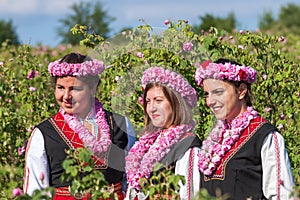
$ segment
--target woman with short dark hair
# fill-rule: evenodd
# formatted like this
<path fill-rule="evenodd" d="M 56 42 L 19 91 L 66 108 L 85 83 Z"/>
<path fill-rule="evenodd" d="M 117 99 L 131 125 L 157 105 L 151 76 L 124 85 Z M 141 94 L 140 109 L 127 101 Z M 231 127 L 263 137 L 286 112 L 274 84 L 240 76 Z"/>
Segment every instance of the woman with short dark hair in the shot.
<path fill-rule="evenodd" d="M 99 76 L 105 68 L 103 62 L 77 53 L 69 53 L 61 59 L 50 63 L 48 67 L 52 82 L 55 88 L 55 97 L 57 102 L 60 107 L 58 112 L 53 116 L 36 126 L 31 135 L 26 150 L 26 156 L 24 192 L 30 195 L 36 190 L 40 190 L 44 188 L 51 187 L 55 188 L 55 195 L 52 199 L 59 200 L 80 198 L 87 199 L 90 197 L 86 193 L 78 194 L 74 197 L 70 190 L 71 181 L 63 180 L 62 182 L 61 177 L 64 172 L 62 164 L 67 155 L 66 151 L 70 149 L 83 148 L 90 150 L 93 154 L 95 163 L 93 167 L 102 171 L 107 182 L 113 189 L 111 192 L 118 196 L 118 199 L 123 199 L 122 182 L 125 170 L 125 149 L 128 144 L 128 137 L 134 137 L 132 125 L 127 118 L 104 109 L 101 102 L 95 96 L 100 81 Z"/>

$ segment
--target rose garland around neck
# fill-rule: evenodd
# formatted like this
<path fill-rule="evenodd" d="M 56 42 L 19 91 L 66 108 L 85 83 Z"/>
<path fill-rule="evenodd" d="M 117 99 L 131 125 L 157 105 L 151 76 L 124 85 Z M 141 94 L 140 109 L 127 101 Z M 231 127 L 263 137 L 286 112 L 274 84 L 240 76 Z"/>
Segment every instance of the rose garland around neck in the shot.
<path fill-rule="evenodd" d="M 240 115 L 231 121 L 226 122 L 224 121 L 218 120 L 216 126 L 211 132 L 206 140 L 204 140 L 200 151 L 198 155 L 199 159 L 198 165 L 199 169 L 203 174 L 207 176 L 211 176 L 217 168 L 221 160 L 234 144 L 240 137 L 244 129 L 248 127 L 250 123 L 250 121 L 258 116 L 258 113 L 251 107 L 247 107 L 247 111 L 244 112 Z"/>
<path fill-rule="evenodd" d="M 147 133 L 141 137 L 138 142 L 136 142 L 129 152 L 128 156 L 126 158 L 126 167 L 127 179 L 130 186 L 134 188 L 139 190 L 141 189 L 140 182 L 140 178 L 150 178 L 150 175 L 156 163 L 158 163 L 165 155 L 169 153 L 173 145 L 176 144 L 185 133 L 192 131 L 195 125 L 193 123 L 189 125 L 181 125 L 170 128 L 166 130 L 162 130 L 150 133 Z"/>
<path fill-rule="evenodd" d="M 95 114 L 96 122 L 100 131 L 101 136 L 101 140 L 97 140 L 96 137 L 91 134 L 86 127 L 82 124 L 78 118 L 73 115 L 68 114 L 64 112 L 64 111 L 61 107 L 59 111 L 62 114 L 66 122 L 73 131 L 78 134 L 79 138 L 83 141 L 84 146 L 93 152 L 93 154 L 97 157 L 101 157 L 102 153 L 107 151 L 111 143 L 110 134 L 110 128 L 107 122 L 105 113 L 102 105 L 100 101 L 96 98 L 95 99 Z"/>

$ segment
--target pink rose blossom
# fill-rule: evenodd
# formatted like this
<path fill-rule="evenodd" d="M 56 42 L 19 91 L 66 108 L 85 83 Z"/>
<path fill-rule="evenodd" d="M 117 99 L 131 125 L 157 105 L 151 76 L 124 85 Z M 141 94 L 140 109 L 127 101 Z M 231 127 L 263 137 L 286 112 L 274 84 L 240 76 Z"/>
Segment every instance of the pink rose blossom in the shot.
<path fill-rule="evenodd" d="M 184 134 L 190 131 L 194 128 L 195 124 L 193 123 L 189 125 L 185 124 L 173 127 L 169 129 L 165 130 L 161 130 L 153 132 L 147 132 L 142 136 L 140 138 L 138 142 L 136 142 L 130 150 L 126 159 L 126 169 L 127 179 L 130 186 L 137 189 L 141 189 L 140 180 L 142 178 L 149 178 L 152 171 L 156 163 L 158 163 L 171 150 L 172 146 L 176 144 L 182 136 Z"/>
<path fill-rule="evenodd" d="M 36 88 L 34 87 L 29 87 L 29 91 L 34 92 L 36 91 Z"/>
<path fill-rule="evenodd" d="M 98 75 L 102 73 L 103 72 L 105 68 L 103 62 L 95 59 L 91 60 L 89 60 L 82 63 L 74 63 L 76 64 L 68 63 L 60 63 L 60 60 L 55 61 L 50 63 L 48 66 L 48 72 L 49 72 L 51 76 L 59 76 L 57 77 L 66 76 L 72 76 L 70 75 L 77 76 L 97 75 Z"/>
<path fill-rule="evenodd" d="M 110 146 L 111 142 L 110 135 L 110 130 L 103 107 L 100 101 L 96 98 L 95 99 L 95 109 L 96 117 L 95 115 L 97 125 L 99 126 L 99 130 L 101 130 L 101 140 L 97 140 L 89 131 L 86 127 L 82 125 L 82 124 L 76 116 L 65 113 L 63 109 L 61 107 L 59 111 L 62 115 L 69 126 L 74 132 L 78 134 L 79 138 L 83 141 L 84 146 L 93 152 L 93 154 L 97 157 L 103 157 L 101 156 L 103 152 L 103 151 L 107 151 Z"/>
<path fill-rule="evenodd" d="M 286 115 L 282 114 L 278 117 L 282 120 L 284 120 L 285 116 Z"/>
<path fill-rule="evenodd" d="M 284 127 L 283 124 L 279 124 L 277 128 L 280 130 L 281 129 Z"/>
<path fill-rule="evenodd" d="M 22 190 L 21 189 L 17 187 L 18 188 L 14 188 L 12 191 L 12 195 L 13 197 L 22 196 L 23 194 Z"/>
<path fill-rule="evenodd" d="M 193 43 L 189 42 L 184 42 L 183 46 L 183 50 L 186 51 L 191 51 L 193 47 Z"/>
<path fill-rule="evenodd" d="M 142 106 L 144 103 L 143 98 L 141 97 L 140 98 L 139 96 L 138 101 Z"/>
<path fill-rule="evenodd" d="M 158 82 L 166 84 L 167 86 L 176 91 L 188 102 L 191 107 L 195 107 L 198 99 L 198 96 L 195 89 L 187 82 L 183 76 L 167 69 L 165 69 L 161 67 L 152 67 L 150 68 L 149 68 L 143 72 L 143 76 L 141 81 L 142 83 L 142 88 L 146 88 L 146 84 L 153 82 Z"/>
<path fill-rule="evenodd" d="M 247 107 L 247 111 L 243 113 L 231 121 L 231 129 L 229 129 L 230 126 L 226 122 L 219 120 L 207 139 L 203 141 L 203 144 L 198 155 L 199 160 L 198 163 L 199 170 L 205 175 L 209 176 L 212 175 L 216 168 L 219 163 L 224 156 L 226 154 L 239 138 L 245 128 L 249 126 L 251 119 L 257 118 L 258 114 L 252 107 Z M 216 133 L 219 133 L 217 140 L 216 137 Z"/>
<path fill-rule="evenodd" d="M 264 110 L 266 112 L 270 112 L 272 109 L 273 108 L 265 107 Z"/>
<path fill-rule="evenodd" d="M 262 77 L 265 81 L 267 79 L 267 75 L 265 74 L 263 74 Z"/>
<path fill-rule="evenodd" d="M 249 66 L 242 66 L 229 63 L 221 64 L 223 63 L 213 63 L 209 61 L 204 61 L 196 71 L 195 75 L 195 79 L 198 85 L 201 86 L 203 85 L 203 80 L 209 78 L 224 80 L 238 81 L 244 81 L 248 83 L 252 83 L 256 81 L 257 74 L 256 70 Z"/>
<path fill-rule="evenodd" d="M 30 70 L 27 75 L 27 79 L 31 80 L 35 77 L 39 75 L 39 71 Z"/>
<path fill-rule="evenodd" d="M 18 155 L 21 156 L 26 150 L 26 142 L 23 146 L 18 148 Z"/>
<path fill-rule="evenodd" d="M 142 54 L 144 53 L 138 52 L 136 54 L 139 58 L 143 58 L 144 55 Z"/>

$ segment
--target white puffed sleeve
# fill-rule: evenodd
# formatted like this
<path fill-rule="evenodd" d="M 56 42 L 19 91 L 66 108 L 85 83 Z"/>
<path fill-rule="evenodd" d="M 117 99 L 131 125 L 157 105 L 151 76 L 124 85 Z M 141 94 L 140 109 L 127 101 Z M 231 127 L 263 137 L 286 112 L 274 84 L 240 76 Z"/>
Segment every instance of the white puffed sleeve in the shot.
<path fill-rule="evenodd" d="M 184 176 L 185 178 L 185 182 L 187 182 L 183 185 L 180 181 L 180 199 L 183 200 L 189 200 L 193 197 L 196 196 L 200 189 L 200 173 L 198 169 L 198 154 L 200 149 L 197 147 L 193 147 L 186 151 L 184 155 L 177 160 L 175 167 L 175 174 Z"/>
<path fill-rule="evenodd" d="M 24 192 L 30 195 L 35 191 L 33 190 L 41 190 L 41 189 L 49 187 L 49 168 L 46 153 L 44 146 L 44 140 L 43 136 L 41 132 L 38 128 L 35 128 L 32 133 L 27 144 L 25 157 L 26 161 L 25 166 L 25 175 L 23 188 Z"/>
<path fill-rule="evenodd" d="M 264 196 L 268 199 L 277 199 L 278 195 L 282 199 L 291 199 L 290 195 L 292 190 L 294 186 L 294 182 L 289 159 L 288 154 L 285 148 L 285 144 L 284 139 L 280 133 L 276 132 L 271 132 L 265 139 L 261 151 L 262 162 L 263 172 L 263 190 Z"/>

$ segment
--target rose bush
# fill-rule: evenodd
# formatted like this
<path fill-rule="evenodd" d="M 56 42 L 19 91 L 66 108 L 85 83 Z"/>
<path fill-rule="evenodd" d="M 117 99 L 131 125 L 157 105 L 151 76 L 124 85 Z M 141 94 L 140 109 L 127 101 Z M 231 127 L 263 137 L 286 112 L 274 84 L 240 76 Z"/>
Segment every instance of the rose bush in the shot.
<path fill-rule="evenodd" d="M 298 187 L 294 190 L 299 196 L 299 166 L 300 160 L 299 145 L 300 115 L 299 111 L 300 101 L 300 48 L 296 44 L 300 36 L 290 35 L 285 36 L 264 34 L 259 32 L 238 31 L 231 35 L 224 31 L 213 28 L 208 32 L 195 34 L 186 20 L 180 20 L 176 23 L 167 20 L 164 28 L 156 29 L 148 25 L 143 25 L 104 41 L 97 35 L 91 35 L 85 34 L 86 38 L 80 46 L 60 46 L 53 48 L 41 46 L 34 47 L 23 45 L 17 47 L 2 43 L 0 49 L 0 114 L 1 120 L 0 129 L 1 133 L 0 138 L 3 144 L 0 148 L 0 185 L 2 189 L 0 193 L 0 198 L 20 198 L 22 192 L 14 188 L 23 188 L 24 155 L 28 138 L 33 127 L 53 114 L 58 110 L 53 94 L 47 69 L 48 63 L 53 61 L 72 51 L 80 52 L 103 61 L 107 68 L 101 76 L 102 81 L 97 95 L 106 108 L 125 115 L 129 117 L 133 124 L 137 133 L 143 125 L 143 114 L 142 107 L 139 101 L 142 91 L 140 80 L 142 71 L 150 66 L 163 66 L 177 71 L 183 75 L 197 91 L 199 95 L 197 107 L 194 111 L 194 116 L 197 123 L 196 133 L 202 140 L 212 127 L 213 118 L 209 110 L 206 106 L 202 89 L 198 88 L 194 79 L 194 71 L 200 63 L 208 59 L 215 60 L 220 57 L 225 57 L 246 65 L 250 65 L 258 71 L 258 81 L 252 88 L 254 108 L 259 112 L 279 129 L 286 141 L 286 145 L 291 161 L 294 176 Z M 74 33 L 84 33 L 84 26 L 77 26 L 73 28 Z"/>

